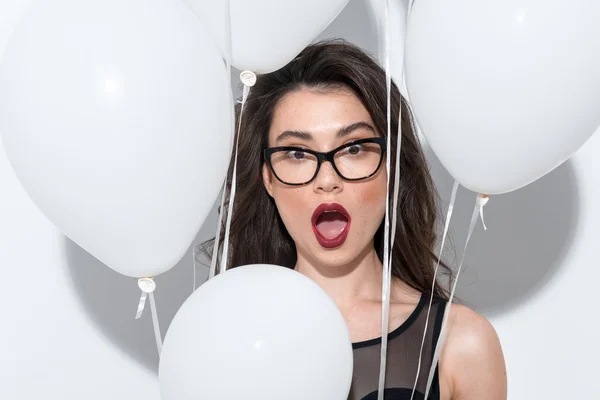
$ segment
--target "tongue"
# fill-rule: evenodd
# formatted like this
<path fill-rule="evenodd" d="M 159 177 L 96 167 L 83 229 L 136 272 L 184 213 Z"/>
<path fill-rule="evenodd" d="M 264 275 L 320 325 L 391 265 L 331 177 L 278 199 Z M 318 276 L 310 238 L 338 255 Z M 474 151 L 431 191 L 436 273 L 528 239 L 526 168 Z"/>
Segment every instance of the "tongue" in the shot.
<path fill-rule="evenodd" d="M 330 212 L 321 214 L 316 223 L 317 230 L 327 239 L 331 239 L 335 238 L 340 235 L 348 223 L 346 218 L 338 212 Z"/>

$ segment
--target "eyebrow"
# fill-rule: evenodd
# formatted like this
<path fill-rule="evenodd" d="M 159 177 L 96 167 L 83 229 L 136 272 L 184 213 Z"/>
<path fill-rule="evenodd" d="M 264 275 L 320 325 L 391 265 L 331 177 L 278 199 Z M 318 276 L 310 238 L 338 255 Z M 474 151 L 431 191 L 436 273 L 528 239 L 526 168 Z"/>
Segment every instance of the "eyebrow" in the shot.
<path fill-rule="evenodd" d="M 366 122 L 362 121 L 361 122 L 357 122 L 342 128 L 337 131 L 336 138 L 341 138 L 346 136 L 359 129 L 363 129 L 371 131 L 373 133 L 375 133 L 373 126 Z M 311 133 L 304 131 L 291 130 L 287 130 L 283 132 L 276 138 L 275 143 L 279 143 L 287 138 L 295 138 L 307 141 L 312 141 L 313 137 Z"/>

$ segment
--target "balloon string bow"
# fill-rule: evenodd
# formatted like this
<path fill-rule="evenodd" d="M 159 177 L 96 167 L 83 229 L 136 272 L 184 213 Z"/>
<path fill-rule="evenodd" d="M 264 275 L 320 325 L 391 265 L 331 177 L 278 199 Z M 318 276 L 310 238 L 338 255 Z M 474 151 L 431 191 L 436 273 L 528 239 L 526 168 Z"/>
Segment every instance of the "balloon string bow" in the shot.
<path fill-rule="evenodd" d="M 487 231 L 487 227 L 484 220 L 484 215 L 483 210 L 484 206 L 489 202 L 490 196 L 486 194 L 480 194 L 482 193 L 478 194 L 477 199 L 476 199 L 480 214 L 480 218 L 482 222 L 485 231 L 486 229 Z"/>
<path fill-rule="evenodd" d="M 156 284 L 152 277 L 147 277 L 138 279 L 138 286 L 141 291 L 141 295 L 135 319 L 139 319 L 142 315 L 145 308 L 147 298 L 149 297 L 151 309 L 152 319 L 155 337 L 158 352 L 160 356 L 162 348 L 162 337 L 159 324 L 154 295 L 154 292 L 156 288 Z"/>
<path fill-rule="evenodd" d="M 149 293 L 153 293 L 156 288 L 156 284 L 151 276 L 144 278 L 140 278 L 138 281 L 138 286 L 141 291 L 141 295 L 137 310 L 135 319 L 139 319 L 142 315 L 145 308 L 146 301 Z"/>

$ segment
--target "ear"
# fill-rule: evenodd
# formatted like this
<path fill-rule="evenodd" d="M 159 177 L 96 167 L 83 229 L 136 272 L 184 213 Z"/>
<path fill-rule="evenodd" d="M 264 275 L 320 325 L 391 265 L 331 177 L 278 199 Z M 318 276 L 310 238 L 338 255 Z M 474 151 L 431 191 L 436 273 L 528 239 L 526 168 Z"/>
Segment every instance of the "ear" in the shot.
<path fill-rule="evenodd" d="M 266 162 L 264 162 L 262 167 L 262 171 L 263 183 L 265 187 L 266 190 L 271 197 L 273 197 L 273 192 L 272 181 L 273 177 L 271 172 Z"/>

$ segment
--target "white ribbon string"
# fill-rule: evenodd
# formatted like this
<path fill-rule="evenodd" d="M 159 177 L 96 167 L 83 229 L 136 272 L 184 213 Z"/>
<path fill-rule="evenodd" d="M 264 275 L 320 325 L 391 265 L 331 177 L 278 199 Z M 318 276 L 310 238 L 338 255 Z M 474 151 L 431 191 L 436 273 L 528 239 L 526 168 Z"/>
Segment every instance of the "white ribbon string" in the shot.
<path fill-rule="evenodd" d="M 426 336 L 431 308 L 434 295 L 435 286 L 439 267 L 451 219 L 456 198 L 459 182 L 455 180 L 452 191 L 450 202 L 447 213 L 440 249 L 437 262 L 434 270 L 434 274 L 431 289 L 431 291 L 422 340 L 419 354 L 419 358 L 415 380 L 410 400 L 413 400 L 418 382 L 422 361 L 422 354 L 426 337 Z"/>
<path fill-rule="evenodd" d="M 154 331 L 158 354 L 160 356 L 162 349 L 162 338 L 159 323 L 154 295 L 151 291 L 149 294 L 151 309 L 152 318 Z"/>
<path fill-rule="evenodd" d="M 396 229 L 397 225 L 397 216 L 399 196 L 400 178 L 401 153 L 402 143 L 402 97 L 400 94 L 400 103 L 398 117 L 398 124 L 397 139 L 395 171 L 393 201 L 392 215 L 391 236 L 391 242 L 392 249 L 395 242 Z M 393 251 L 391 251 L 389 264 L 390 266 L 390 283 L 391 281 L 391 269 L 393 258 Z M 390 88 L 388 93 L 388 99 L 391 99 L 391 76 L 390 78 Z M 404 79 L 404 67 L 403 65 L 401 79 Z M 392 56 L 389 54 L 388 58 Z M 391 111 L 391 105 L 390 107 L 390 113 Z M 389 28 L 389 21 L 388 26 Z M 391 130 L 391 123 L 390 128 Z"/>
<path fill-rule="evenodd" d="M 136 320 L 140 318 L 141 318 L 142 315 L 145 308 L 145 305 L 147 297 L 147 293 L 143 291 L 142 290 L 140 300 L 138 304 L 137 312 L 135 318 Z"/>
<path fill-rule="evenodd" d="M 480 218 L 485 231 L 486 229 L 487 231 L 487 227 L 485 223 L 484 218 L 483 206 L 485 206 L 489 200 L 489 196 L 479 196 L 478 199 L 482 204 L 480 210 Z"/>
<path fill-rule="evenodd" d="M 214 240 L 208 279 L 212 279 L 216 274 L 216 270 L 222 226 L 224 204 L 226 195 L 226 186 L 227 178 L 226 176 L 222 188 L 221 202 L 219 208 L 217 226 Z M 233 107 L 233 94 L 231 90 L 232 83 L 231 78 L 232 42 L 230 5 L 230 1 L 227 1 L 225 5 L 225 25 L 226 49 L 227 53 L 225 59 L 227 75 L 229 82 L 230 103 Z M 231 129 L 231 142 L 232 144 L 235 134 L 235 123 L 234 118 L 232 118 Z"/>
<path fill-rule="evenodd" d="M 389 0 L 385 0 L 384 22 L 385 32 L 385 64 L 386 80 L 387 102 L 387 137 L 386 160 L 386 172 L 387 176 L 386 189 L 386 208 L 384 228 L 384 244 L 382 286 L 382 332 L 380 362 L 380 371 L 378 387 L 378 400 L 384 400 L 385 381 L 387 358 L 387 347 L 389 324 L 390 292 L 391 280 L 390 251 L 390 227 L 389 214 L 390 210 L 389 203 L 389 189 L 391 169 L 391 84 L 390 61 L 390 40 L 389 17 Z"/>
<path fill-rule="evenodd" d="M 396 160 L 395 167 L 394 187 L 393 200 L 392 216 L 391 235 L 391 245 L 393 246 L 395 239 L 396 230 L 397 222 L 397 213 L 399 197 L 400 177 L 400 163 L 402 140 L 402 128 L 401 124 L 402 112 L 402 106 L 400 106 L 399 117 L 399 122 L 397 136 Z M 392 265 L 393 251 L 390 254 L 390 265 Z"/>
<path fill-rule="evenodd" d="M 219 243 L 222 227 L 222 219 L 224 204 L 226 193 L 225 185 L 223 185 L 223 189 L 221 199 L 221 204 L 219 208 L 217 227 L 214 240 L 212 253 L 211 262 L 208 279 L 212 279 L 216 274 L 216 269 L 219 247 Z"/>
<path fill-rule="evenodd" d="M 196 289 L 196 280 L 197 282 L 196 273 L 196 242 L 195 237 L 192 243 L 192 257 L 193 277 L 193 286 L 192 293 L 194 293 Z"/>
<path fill-rule="evenodd" d="M 152 278 L 142 278 L 138 280 L 138 285 L 142 293 L 139 301 L 135 319 L 139 319 L 143 314 L 147 298 L 150 297 L 150 305 L 154 331 L 158 354 L 160 356 L 162 349 L 162 340 L 155 300 L 153 293 L 156 288 L 156 284 Z"/>
<path fill-rule="evenodd" d="M 408 7 L 408 15 L 410 15 L 410 13 L 414 5 L 415 0 L 409 0 Z"/>
<path fill-rule="evenodd" d="M 460 274 L 466 254 L 467 247 L 477 222 L 481 210 L 487 202 L 488 198 L 478 194 L 477 197 L 475 206 L 473 210 L 467 237 L 463 251 L 462 257 L 457 272 L 449 299 L 444 313 L 442 325 L 436 346 L 429 374 L 425 394 L 425 399 L 427 399 L 432 382 L 445 340 L 446 329 L 449 317 L 449 314 Z"/>
<path fill-rule="evenodd" d="M 249 73 L 253 75 L 255 80 L 255 75 L 248 71 L 244 71 L 241 75 L 244 84 L 242 100 L 240 111 L 235 149 L 234 160 L 234 164 L 232 176 L 232 181 L 228 207 L 226 227 L 221 263 L 220 269 L 220 273 L 225 272 L 227 268 L 230 231 L 233 209 L 236 191 L 238 151 L 239 137 L 241 134 L 241 125 L 243 114 L 245 104 L 250 91 L 250 86 L 246 83 L 253 83 L 248 81 L 249 77 Z"/>
<path fill-rule="evenodd" d="M 484 228 L 484 230 L 487 230 L 487 227 L 484 220 L 483 208 L 481 208 L 480 211 L 480 218 L 482 222 L 482 224 Z"/>

